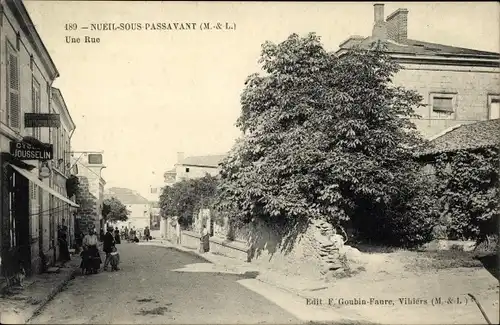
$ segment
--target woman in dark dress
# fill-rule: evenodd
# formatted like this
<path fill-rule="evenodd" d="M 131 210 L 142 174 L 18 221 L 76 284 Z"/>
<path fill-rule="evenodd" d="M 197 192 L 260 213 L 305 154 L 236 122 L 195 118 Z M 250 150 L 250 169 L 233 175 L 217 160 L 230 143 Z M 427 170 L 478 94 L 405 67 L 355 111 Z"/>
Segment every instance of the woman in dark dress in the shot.
<path fill-rule="evenodd" d="M 72 259 L 71 258 L 70 254 L 67 239 L 67 227 L 63 225 L 64 226 L 59 226 L 58 232 L 59 250 L 59 257 L 62 262 L 66 262 Z"/>
<path fill-rule="evenodd" d="M 115 243 L 115 244 L 119 244 L 121 243 L 120 232 L 117 226 L 114 231 Z"/>
<path fill-rule="evenodd" d="M 86 235 L 83 240 L 83 246 L 84 250 L 82 253 L 82 259 L 81 268 L 84 269 L 88 273 L 97 273 L 99 269 L 102 262 L 99 251 L 97 246 L 98 244 L 98 238 L 93 228 L 89 229 L 89 234 Z"/>

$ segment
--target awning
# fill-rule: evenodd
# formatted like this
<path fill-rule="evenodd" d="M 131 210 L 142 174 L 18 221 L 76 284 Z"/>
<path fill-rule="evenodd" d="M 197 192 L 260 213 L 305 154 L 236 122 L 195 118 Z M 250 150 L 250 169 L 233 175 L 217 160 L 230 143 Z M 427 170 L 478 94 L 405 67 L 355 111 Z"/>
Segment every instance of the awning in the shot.
<path fill-rule="evenodd" d="M 35 175 L 30 172 L 20 168 L 11 164 L 9 165 L 20 174 L 50 194 L 64 202 L 67 203 L 73 207 L 79 207 L 79 205 L 65 197 L 45 184 L 41 181 Z"/>

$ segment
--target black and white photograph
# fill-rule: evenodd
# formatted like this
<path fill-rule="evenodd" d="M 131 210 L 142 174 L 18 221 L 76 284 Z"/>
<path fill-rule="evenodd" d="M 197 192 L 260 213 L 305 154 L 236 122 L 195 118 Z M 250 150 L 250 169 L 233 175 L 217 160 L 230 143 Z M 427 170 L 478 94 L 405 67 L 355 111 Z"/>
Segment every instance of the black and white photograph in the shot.
<path fill-rule="evenodd" d="M 499 324 L 499 296 L 500 2 L 457 2 L 134 1 L 0 0 L 0 324 Z"/>

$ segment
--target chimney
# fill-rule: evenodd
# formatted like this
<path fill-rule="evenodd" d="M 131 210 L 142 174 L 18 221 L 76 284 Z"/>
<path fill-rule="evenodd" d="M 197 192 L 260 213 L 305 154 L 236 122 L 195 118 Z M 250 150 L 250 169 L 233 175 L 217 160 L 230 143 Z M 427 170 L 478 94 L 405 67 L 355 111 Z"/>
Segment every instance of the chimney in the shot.
<path fill-rule="evenodd" d="M 387 29 L 386 24 L 384 18 L 384 4 L 376 3 L 378 4 L 374 4 L 374 25 L 372 33 L 372 36 L 376 38 L 383 39 L 387 39 Z"/>
<path fill-rule="evenodd" d="M 387 28 L 388 38 L 398 43 L 403 44 L 407 42 L 408 35 L 407 34 L 407 29 L 408 9 L 400 8 L 393 13 L 387 17 Z"/>
<path fill-rule="evenodd" d="M 177 164 L 181 164 L 184 159 L 184 152 L 177 152 Z"/>

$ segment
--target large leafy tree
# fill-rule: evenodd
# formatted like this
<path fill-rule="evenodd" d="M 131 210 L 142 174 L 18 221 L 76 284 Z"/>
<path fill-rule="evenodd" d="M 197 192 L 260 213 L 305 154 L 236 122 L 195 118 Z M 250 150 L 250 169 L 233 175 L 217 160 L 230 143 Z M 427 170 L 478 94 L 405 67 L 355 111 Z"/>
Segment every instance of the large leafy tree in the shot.
<path fill-rule="evenodd" d="M 129 211 L 127 210 L 126 206 L 121 203 L 121 201 L 114 197 L 106 198 L 103 202 L 102 212 L 103 218 L 107 221 L 124 221 L 128 220 Z"/>
<path fill-rule="evenodd" d="M 391 80 L 399 68 L 376 44 L 370 51 L 355 49 L 341 59 L 323 49 L 319 36 L 312 34 L 302 37 L 294 34 L 280 44 L 266 43 L 262 45 L 261 65 L 264 73 L 248 76 L 241 98 L 242 111 L 236 125 L 245 133 L 236 143 L 222 167 L 219 206 L 223 210 L 230 210 L 237 221 L 247 222 L 256 217 L 273 223 L 279 220 L 321 218 L 337 225 L 350 219 L 360 230 L 371 231 L 365 224 L 375 225 L 378 219 L 385 218 L 392 211 L 401 211 L 401 205 L 416 195 L 408 187 L 408 182 L 415 182 L 417 166 L 412 162 L 412 149 L 422 141 L 410 119 L 415 116 L 414 109 L 420 104 L 421 98 L 417 93 L 392 85 Z"/>
<path fill-rule="evenodd" d="M 197 213 L 202 208 L 207 208 L 211 207 L 217 189 L 218 179 L 208 174 L 202 178 L 185 180 L 176 183 L 171 186 L 164 187 L 161 194 L 159 203 L 161 210 L 162 216 L 179 216 L 179 223 L 185 227 L 190 225 L 193 220 L 193 215 Z"/>

